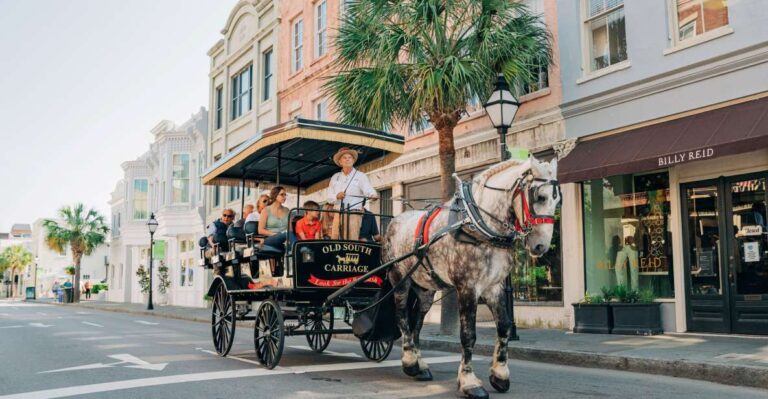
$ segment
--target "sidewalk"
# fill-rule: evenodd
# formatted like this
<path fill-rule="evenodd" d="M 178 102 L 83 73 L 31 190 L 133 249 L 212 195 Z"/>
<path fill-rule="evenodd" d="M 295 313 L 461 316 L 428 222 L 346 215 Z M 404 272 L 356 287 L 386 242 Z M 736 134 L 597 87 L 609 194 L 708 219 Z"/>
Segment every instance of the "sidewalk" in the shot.
<path fill-rule="evenodd" d="M 520 329 L 520 341 L 510 341 L 509 357 L 515 359 L 574 366 L 620 370 L 702 380 L 724 384 L 768 389 L 768 337 L 695 334 L 667 334 L 655 336 L 635 336 L 588 334 L 574 334 L 568 331 L 545 329 Z M 73 306 L 109 311 L 170 318 L 210 323 L 210 309 L 169 306 L 156 306 L 153 311 L 146 310 L 146 305 L 95 301 L 87 301 Z M 439 335 L 439 325 L 429 324 L 423 328 L 420 341 L 422 349 L 437 350 L 459 353 L 461 349 L 459 337 Z M 482 355 L 491 355 L 495 344 L 495 328 L 493 323 L 478 323 L 475 353 Z M 350 335 L 342 335 L 340 339 L 357 339 Z M 252 322 L 245 322 L 246 326 L 252 326 Z"/>

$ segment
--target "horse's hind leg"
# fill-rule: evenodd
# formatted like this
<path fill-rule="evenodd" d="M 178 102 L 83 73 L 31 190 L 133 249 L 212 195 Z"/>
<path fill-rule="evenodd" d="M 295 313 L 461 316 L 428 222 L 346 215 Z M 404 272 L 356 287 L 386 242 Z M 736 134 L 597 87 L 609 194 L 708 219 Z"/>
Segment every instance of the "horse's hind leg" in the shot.
<path fill-rule="evenodd" d="M 507 362 L 508 354 L 508 342 L 512 323 L 507 310 L 507 303 L 503 288 L 500 284 L 491 290 L 485 297 L 487 303 L 495 319 L 497 331 L 497 337 L 494 350 L 490 372 L 490 382 L 494 389 L 499 392 L 507 392 L 510 387 L 510 374 Z"/>
<path fill-rule="evenodd" d="M 419 370 L 418 374 L 414 376 L 417 381 L 431 381 L 433 377 L 428 365 L 422 358 L 419 345 L 420 332 L 423 326 L 424 319 L 431 307 L 435 291 L 426 290 L 414 284 L 413 287 L 413 292 L 418 300 L 412 305 L 409 302 L 409 307 L 414 305 L 416 309 L 411 308 L 410 315 L 413 317 L 411 327 L 415 347 L 414 351 L 417 357 L 417 362 Z"/>
<path fill-rule="evenodd" d="M 397 323 L 402 335 L 402 367 L 405 374 L 413 377 L 419 375 L 418 355 L 413 333 L 409 321 L 409 294 L 411 286 L 411 281 L 405 281 L 403 284 L 395 289 L 393 295 L 395 303 L 395 311 Z M 395 287 L 402 278 L 402 269 L 394 268 L 389 273 L 390 281 Z"/>
<path fill-rule="evenodd" d="M 476 325 L 477 297 L 473 289 L 465 287 L 457 287 L 457 291 L 460 315 L 460 334 L 462 349 L 462 358 L 459 369 L 458 379 L 457 379 L 459 391 L 463 394 L 472 399 L 489 398 L 488 392 L 483 388 L 482 383 L 474 373 L 471 363 L 472 359 L 472 352 L 476 339 Z"/>

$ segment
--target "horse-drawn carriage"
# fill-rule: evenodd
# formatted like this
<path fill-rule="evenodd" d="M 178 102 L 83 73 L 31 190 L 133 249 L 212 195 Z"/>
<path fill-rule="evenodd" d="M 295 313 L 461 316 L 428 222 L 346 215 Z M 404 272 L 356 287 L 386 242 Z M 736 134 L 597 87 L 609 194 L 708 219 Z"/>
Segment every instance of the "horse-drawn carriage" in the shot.
<path fill-rule="evenodd" d="M 338 239 L 292 241 L 284 249 L 261 244 L 255 222 L 246 222 L 240 231 L 230 227 L 227 241 L 208 246 L 207 239 L 201 239 L 201 265 L 213 271 L 214 277 L 207 294 L 213 299 L 211 326 L 215 351 L 222 356 L 227 356 L 233 343 L 237 322 L 243 320 L 255 320 L 254 345 L 258 360 L 267 368 L 274 368 L 280 362 L 286 336 L 304 335 L 311 349 L 319 353 L 326 349 L 333 334 L 351 333 L 352 313 L 371 304 L 386 277 L 383 271 L 371 275 L 341 296 L 328 300 L 329 295 L 359 278 L 380 265 L 381 246 L 378 242 Z M 330 159 L 340 147 L 351 147 L 359 152 L 357 167 L 363 171 L 385 165 L 398 157 L 403 148 L 403 137 L 378 131 L 330 123 L 298 119 L 266 131 L 241 145 L 213 165 L 202 179 L 204 184 L 263 188 L 265 184 L 285 186 L 296 195 L 296 206 L 290 212 L 289 221 L 302 215 L 301 197 L 328 187 L 328 179 L 340 169 Z M 369 360 L 380 361 L 386 359 L 392 348 L 393 340 L 369 340 L 361 339 L 362 351 Z M 381 222 L 382 215 L 368 214 Z M 344 211 L 326 211 L 340 216 Z M 337 322 L 345 322 L 344 328 L 336 327 Z"/>

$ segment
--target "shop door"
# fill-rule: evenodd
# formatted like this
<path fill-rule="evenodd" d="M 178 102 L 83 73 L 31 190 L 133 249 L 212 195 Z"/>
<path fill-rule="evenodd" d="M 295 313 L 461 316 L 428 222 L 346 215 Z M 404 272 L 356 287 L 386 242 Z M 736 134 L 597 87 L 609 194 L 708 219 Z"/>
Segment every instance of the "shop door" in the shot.
<path fill-rule="evenodd" d="M 681 187 L 682 200 L 685 264 L 688 329 L 692 331 L 752 334 L 768 334 L 768 256 L 766 222 L 766 184 L 768 174 L 764 173 L 685 184 Z"/>

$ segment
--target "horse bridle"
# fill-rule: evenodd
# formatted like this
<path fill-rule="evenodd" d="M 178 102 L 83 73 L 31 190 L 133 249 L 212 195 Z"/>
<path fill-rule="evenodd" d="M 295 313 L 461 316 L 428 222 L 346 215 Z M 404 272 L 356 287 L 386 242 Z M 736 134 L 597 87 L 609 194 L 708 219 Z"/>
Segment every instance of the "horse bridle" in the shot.
<path fill-rule="evenodd" d="M 554 179 L 545 179 L 534 177 L 531 171 L 529 170 L 516 180 L 510 189 L 489 186 L 485 183 L 484 187 L 492 190 L 512 193 L 512 197 L 513 209 L 511 213 L 512 224 L 516 232 L 526 236 L 536 225 L 555 223 L 555 215 L 551 214 L 539 214 L 532 205 L 538 197 L 540 188 L 551 185 L 553 190 L 552 198 L 556 201 L 561 194 L 559 182 Z M 521 197 L 521 207 L 522 213 L 521 217 L 517 217 L 514 207 L 514 202 L 517 197 Z M 541 183 L 535 185 L 536 182 Z"/>

